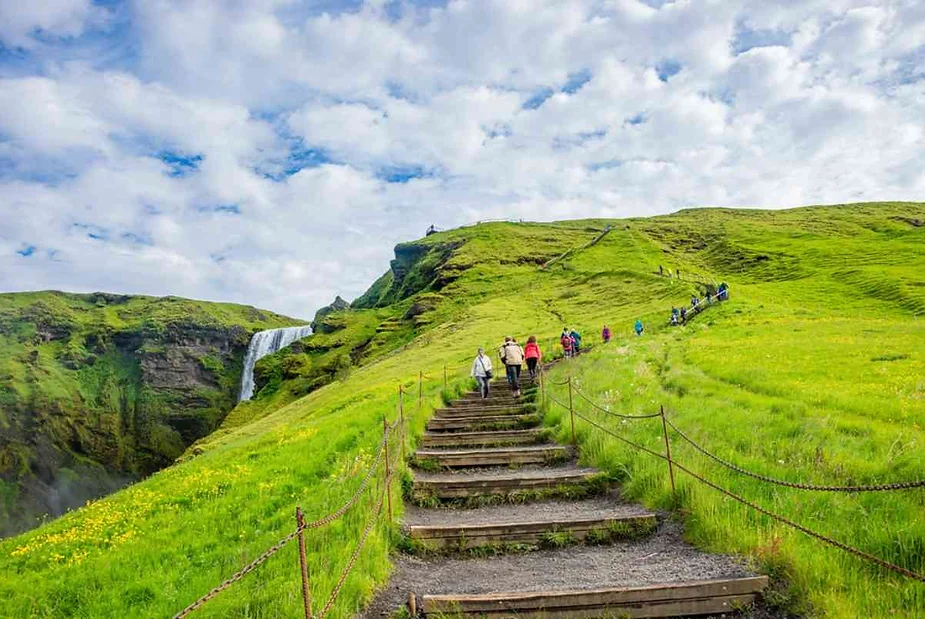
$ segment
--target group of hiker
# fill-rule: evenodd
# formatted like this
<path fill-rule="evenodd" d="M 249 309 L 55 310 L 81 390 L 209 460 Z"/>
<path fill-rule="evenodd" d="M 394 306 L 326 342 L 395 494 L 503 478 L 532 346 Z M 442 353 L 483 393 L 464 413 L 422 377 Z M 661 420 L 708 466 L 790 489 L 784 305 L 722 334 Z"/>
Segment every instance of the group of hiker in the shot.
<path fill-rule="evenodd" d="M 729 294 L 728 285 L 723 281 L 715 290 L 711 285 L 705 286 L 704 297 L 700 298 L 695 294 L 691 296 L 691 307 L 689 311 L 686 307 L 672 307 L 671 314 L 669 320 L 669 324 L 673 326 L 685 324 L 689 318 L 703 310 L 707 306 L 717 302 L 728 300 Z"/>
<path fill-rule="evenodd" d="M 536 380 L 542 355 L 535 336 L 528 336 L 526 345 L 522 347 L 517 342 L 514 337 L 508 336 L 498 350 L 500 361 L 504 365 L 507 379 L 515 398 L 520 396 L 520 377 L 522 366 L 526 363 L 531 380 Z M 485 349 L 480 347 L 472 367 L 471 374 L 477 381 L 479 390 L 483 399 L 489 396 L 489 384 L 493 376 L 493 369 L 490 357 L 485 354 Z"/>
<path fill-rule="evenodd" d="M 520 378 L 522 367 L 526 364 L 530 379 L 535 380 L 538 375 L 542 354 L 536 337 L 531 334 L 522 348 L 513 336 L 507 336 L 498 350 L 498 354 L 514 397 L 520 397 Z M 700 312 L 708 305 L 728 299 L 728 286 L 724 281 L 716 288 L 707 285 L 702 299 L 695 294 L 691 296 L 691 309 L 672 307 L 670 325 L 684 324 L 690 316 Z M 493 365 L 490 357 L 485 353 L 485 349 L 480 347 L 471 369 L 471 376 L 476 379 L 482 398 L 487 398 L 489 394 L 490 382 L 493 377 Z M 581 353 L 582 337 L 577 330 L 565 327 L 558 339 L 565 359 L 574 357 Z M 613 334 L 609 326 L 604 325 L 600 335 L 605 344 L 611 341 Z M 637 319 L 634 324 L 634 331 L 638 337 L 644 333 L 644 326 L 641 320 Z"/>

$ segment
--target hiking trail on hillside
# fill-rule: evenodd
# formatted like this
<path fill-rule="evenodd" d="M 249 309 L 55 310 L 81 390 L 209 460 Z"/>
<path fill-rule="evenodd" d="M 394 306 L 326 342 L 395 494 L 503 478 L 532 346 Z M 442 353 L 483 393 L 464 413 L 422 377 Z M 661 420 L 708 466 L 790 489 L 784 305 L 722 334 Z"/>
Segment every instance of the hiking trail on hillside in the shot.
<path fill-rule="evenodd" d="M 768 585 L 767 577 L 755 574 L 736 558 L 699 552 L 683 540 L 681 525 L 667 515 L 657 514 L 622 499 L 618 489 L 600 470 L 579 466 L 574 447 L 550 442 L 536 403 L 537 385 L 532 385 L 519 400 L 497 382 L 487 400 L 472 391 L 445 408 L 435 410 L 414 456 L 413 480 L 406 492 L 410 503 L 403 518 L 404 550 L 398 555 L 391 580 L 361 615 L 367 619 L 407 615 L 412 608 L 419 616 L 498 617 L 667 617 L 704 616 L 775 617 L 761 604 L 761 593 Z"/>

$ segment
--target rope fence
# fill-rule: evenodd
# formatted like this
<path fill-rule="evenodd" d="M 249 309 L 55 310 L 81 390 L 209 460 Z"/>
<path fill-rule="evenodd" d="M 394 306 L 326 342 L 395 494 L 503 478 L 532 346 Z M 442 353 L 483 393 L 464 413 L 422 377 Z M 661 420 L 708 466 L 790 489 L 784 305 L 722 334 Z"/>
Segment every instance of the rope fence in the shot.
<path fill-rule="evenodd" d="M 672 421 L 668 419 L 663 407 L 658 413 L 638 415 L 624 415 L 610 411 L 594 402 L 580 391 L 570 378 L 559 383 L 550 381 L 551 385 L 568 386 L 569 403 L 563 402 L 544 389 L 544 399 L 569 412 L 573 445 L 575 442 L 575 422 L 576 418 L 631 447 L 668 463 L 672 490 L 676 497 L 674 470 L 678 469 L 697 481 L 715 490 L 749 508 L 820 541 L 885 569 L 920 582 L 925 582 L 925 575 L 895 564 L 806 527 L 785 516 L 771 511 L 713 482 L 672 457 L 668 429 L 672 430 L 698 452 L 730 470 L 762 482 L 799 490 L 848 493 L 898 491 L 925 487 L 925 480 L 918 480 L 868 485 L 853 485 L 847 486 L 819 485 L 787 481 L 749 471 L 714 454 L 693 440 Z M 627 438 L 576 410 L 572 396 L 574 392 L 596 410 L 616 418 L 640 420 L 662 417 L 666 453 L 661 453 Z"/>
<path fill-rule="evenodd" d="M 337 509 L 323 517 L 308 523 L 304 521 L 301 508 L 296 507 L 296 528 L 270 547 L 260 555 L 175 615 L 172 619 L 184 619 L 259 567 L 295 539 L 299 539 L 299 559 L 301 571 L 302 594 L 306 619 L 323 619 L 331 612 L 369 537 L 382 517 L 382 513 L 386 506 L 390 527 L 393 523 L 392 514 L 392 491 L 398 466 L 406 460 L 405 446 L 406 438 L 405 408 L 404 397 L 409 391 L 402 385 L 398 386 L 397 417 L 390 423 L 383 418 L 383 435 L 376 448 L 374 457 L 353 494 Z M 322 528 L 340 519 L 359 503 L 370 488 L 377 471 L 384 468 L 381 486 L 375 505 L 360 537 L 337 582 L 318 613 L 313 615 L 309 576 L 307 566 L 304 535 L 306 531 Z M 423 381 L 430 378 L 422 372 L 418 372 L 417 409 L 419 413 L 423 406 Z M 401 449 L 390 450 L 390 442 L 397 437 Z M 443 374 L 444 388 L 447 383 L 447 375 Z"/>

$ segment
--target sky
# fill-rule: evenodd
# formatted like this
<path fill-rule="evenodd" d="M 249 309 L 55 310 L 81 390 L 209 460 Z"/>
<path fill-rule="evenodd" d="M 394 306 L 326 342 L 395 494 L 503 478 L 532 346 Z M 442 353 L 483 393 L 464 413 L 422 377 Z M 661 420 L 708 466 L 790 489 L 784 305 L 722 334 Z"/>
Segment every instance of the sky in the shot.
<path fill-rule="evenodd" d="M 925 200 L 925 4 L 919 0 L 885 1 L 663 0 L 201 0 L 0 0 L 0 291 L 52 289 L 171 295 L 243 303 L 306 318 L 339 294 L 354 299 L 387 269 L 395 243 L 420 237 L 431 224 L 444 228 L 495 218 L 536 220 L 654 215 L 694 206 L 782 207 L 875 200 Z"/>

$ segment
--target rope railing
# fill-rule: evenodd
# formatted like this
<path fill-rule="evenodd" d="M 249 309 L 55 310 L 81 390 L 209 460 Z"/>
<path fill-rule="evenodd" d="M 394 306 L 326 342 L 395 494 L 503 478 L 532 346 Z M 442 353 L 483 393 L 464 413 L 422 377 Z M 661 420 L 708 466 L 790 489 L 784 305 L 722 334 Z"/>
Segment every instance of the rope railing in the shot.
<path fill-rule="evenodd" d="M 666 419 L 667 424 L 684 440 L 699 452 L 725 467 L 740 474 L 765 482 L 786 487 L 805 490 L 832 492 L 842 492 L 851 493 L 902 490 L 925 487 L 925 480 L 920 480 L 870 485 L 853 485 L 849 486 L 817 485 L 783 480 L 749 471 L 722 458 L 712 453 L 694 441 L 671 421 Z"/>
<path fill-rule="evenodd" d="M 351 509 L 357 503 L 369 484 L 375 471 L 378 467 L 381 460 L 391 432 L 395 427 L 394 423 L 384 434 L 379 444 L 373 461 L 367 470 L 365 476 L 352 496 L 336 510 L 325 516 L 312 522 L 299 524 L 294 531 L 288 534 L 262 554 L 226 579 L 220 584 L 176 614 L 172 619 L 183 619 L 238 581 L 285 547 L 289 543 L 307 530 L 321 528 L 339 519 Z"/>
<path fill-rule="evenodd" d="M 577 418 L 608 435 L 634 448 L 668 463 L 674 492 L 674 468 L 678 469 L 700 482 L 736 501 L 774 520 L 791 527 L 815 539 L 898 574 L 925 583 L 925 575 L 885 560 L 806 527 L 785 516 L 771 511 L 719 485 L 677 461 L 671 454 L 668 432 L 669 427 L 699 452 L 727 468 L 760 481 L 791 488 L 805 490 L 854 493 L 863 492 L 904 490 L 925 487 L 925 480 L 873 485 L 829 486 L 790 482 L 754 473 L 716 456 L 692 440 L 672 422 L 667 419 L 663 408 L 657 414 L 629 416 L 630 419 L 645 419 L 661 417 L 665 435 L 666 453 L 661 453 L 627 438 L 576 410 L 571 397 L 572 392 L 577 393 L 596 410 L 617 417 L 623 417 L 604 408 L 579 392 L 573 385 L 571 377 L 563 383 L 569 387 L 569 404 L 564 403 L 545 390 L 545 399 L 569 411 L 572 425 L 572 441 L 575 442 L 574 418 Z"/>
<path fill-rule="evenodd" d="M 399 463 L 405 461 L 405 425 L 404 396 L 408 391 L 399 384 L 397 403 L 398 414 L 393 422 L 383 421 L 383 435 L 376 449 L 373 459 L 353 494 L 337 509 L 323 517 L 308 523 L 303 520 L 301 508 L 296 509 L 297 524 L 295 530 L 285 536 L 252 561 L 226 579 L 220 584 L 173 616 L 173 619 L 183 619 L 243 578 L 281 550 L 295 539 L 299 538 L 299 551 L 302 576 L 302 589 L 306 619 L 321 619 L 327 616 L 333 607 L 347 579 L 354 568 L 361 552 L 376 523 L 380 521 L 384 503 L 388 503 L 389 522 L 392 523 L 391 493 L 397 467 L 392 465 L 393 458 Z M 383 486 L 379 493 L 378 502 L 362 533 L 352 554 L 320 612 L 316 615 L 312 614 L 311 597 L 305 552 L 304 532 L 321 528 L 339 519 L 356 506 L 369 488 L 376 471 L 385 466 Z M 418 383 L 418 413 L 423 403 L 423 381 L 431 378 L 420 371 L 417 377 Z M 397 434 L 401 448 L 390 454 L 389 442 Z M 443 380 L 444 388 L 448 384 L 445 368 Z"/>

